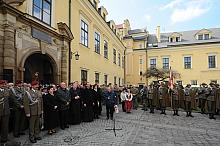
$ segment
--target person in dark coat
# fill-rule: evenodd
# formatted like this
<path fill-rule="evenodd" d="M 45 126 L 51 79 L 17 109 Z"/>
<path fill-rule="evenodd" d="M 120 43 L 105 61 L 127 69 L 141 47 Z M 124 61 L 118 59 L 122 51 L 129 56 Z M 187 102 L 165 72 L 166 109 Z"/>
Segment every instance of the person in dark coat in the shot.
<path fill-rule="evenodd" d="M 44 96 L 44 108 L 45 114 L 46 116 L 44 118 L 46 126 L 47 124 L 46 129 L 48 130 L 48 134 L 51 135 L 56 132 L 55 128 L 58 126 L 59 118 L 58 107 L 58 103 L 55 95 L 54 94 L 54 90 L 53 86 L 50 86 L 46 89 L 48 90 L 48 94 Z"/>
<path fill-rule="evenodd" d="M 94 101 L 92 92 L 91 85 L 87 83 L 85 86 L 85 88 L 86 89 L 82 90 L 82 105 L 83 121 L 85 122 L 89 122 L 93 121 L 94 115 L 93 107 L 94 105 Z"/>
<path fill-rule="evenodd" d="M 69 128 L 68 124 L 69 110 L 70 99 L 70 94 L 66 87 L 66 83 L 65 82 L 61 82 L 60 85 L 60 87 L 56 92 L 57 99 L 59 103 L 59 107 L 60 121 L 60 126 L 63 131 L 65 128 Z"/>
<path fill-rule="evenodd" d="M 93 87 L 93 91 L 94 105 L 94 118 L 99 119 L 99 115 L 101 114 L 102 107 L 101 103 L 102 97 L 100 89 L 96 83 Z"/>
<path fill-rule="evenodd" d="M 109 113 L 110 115 L 111 120 L 113 120 L 114 107 L 117 103 L 117 96 L 113 90 L 112 90 L 110 86 L 106 88 L 108 89 L 107 90 L 104 94 L 105 101 L 106 105 L 106 107 L 107 121 L 109 118 Z"/>
<path fill-rule="evenodd" d="M 69 119 L 70 124 L 79 124 L 81 121 L 81 101 L 82 103 L 81 99 L 80 90 L 78 87 L 78 82 L 74 82 L 71 88 L 70 89 L 71 100 L 70 105 L 70 121 Z"/>

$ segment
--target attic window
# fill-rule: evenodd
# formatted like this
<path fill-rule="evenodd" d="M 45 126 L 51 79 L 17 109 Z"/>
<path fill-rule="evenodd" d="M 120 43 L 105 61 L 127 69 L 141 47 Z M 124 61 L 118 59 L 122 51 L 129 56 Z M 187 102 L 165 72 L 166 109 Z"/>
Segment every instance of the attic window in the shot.
<path fill-rule="evenodd" d="M 180 37 L 176 37 L 176 42 L 180 42 L 180 40 L 181 42 Z"/>
<path fill-rule="evenodd" d="M 106 16 L 104 12 L 103 14 L 103 18 L 106 19 Z"/>
<path fill-rule="evenodd" d="M 173 42 L 173 38 L 170 38 L 170 42 Z"/>
<path fill-rule="evenodd" d="M 93 0 L 93 6 L 96 10 L 97 7 L 97 3 L 96 0 Z"/>
<path fill-rule="evenodd" d="M 208 40 L 209 38 L 209 34 L 204 34 L 204 40 Z"/>
<path fill-rule="evenodd" d="M 198 36 L 198 40 L 203 40 L 203 34 L 199 35 Z"/>

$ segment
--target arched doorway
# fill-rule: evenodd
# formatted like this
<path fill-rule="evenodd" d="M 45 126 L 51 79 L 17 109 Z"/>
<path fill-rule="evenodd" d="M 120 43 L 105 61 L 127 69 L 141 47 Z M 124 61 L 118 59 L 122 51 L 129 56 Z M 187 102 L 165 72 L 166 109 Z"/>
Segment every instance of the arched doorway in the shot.
<path fill-rule="evenodd" d="M 34 79 L 34 75 L 37 71 L 39 74 L 39 78 L 38 78 L 40 83 L 43 84 L 48 84 L 55 83 L 56 81 L 55 77 L 56 79 L 55 73 L 57 68 L 56 64 L 53 59 L 48 56 L 48 55 L 37 53 L 30 55 L 26 60 L 24 66 L 25 70 L 24 75 L 24 82 L 29 83 Z"/>

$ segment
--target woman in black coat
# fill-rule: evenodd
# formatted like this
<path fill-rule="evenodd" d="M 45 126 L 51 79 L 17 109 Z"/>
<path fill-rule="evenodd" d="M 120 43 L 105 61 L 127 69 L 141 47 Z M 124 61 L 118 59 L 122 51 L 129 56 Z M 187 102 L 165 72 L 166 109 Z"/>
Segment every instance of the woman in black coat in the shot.
<path fill-rule="evenodd" d="M 81 105 L 80 90 L 78 87 L 78 83 L 76 82 L 74 82 L 73 85 L 74 86 L 70 88 L 71 101 L 70 104 L 70 118 L 69 116 L 70 122 L 69 120 L 70 124 L 79 124 L 81 121 Z"/>
<path fill-rule="evenodd" d="M 44 101 L 44 109 L 45 107 L 44 111 L 47 113 L 45 113 L 46 117 L 44 118 L 47 126 L 48 134 L 50 134 L 50 135 L 56 132 L 55 129 L 58 125 L 59 121 L 57 120 L 59 120 L 58 107 L 58 103 L 55 95 L 54 94 L 54 90 L 53 86 L 50 86 L 46 89 L 48 90 L 48 94 L 45 96 Z"/>

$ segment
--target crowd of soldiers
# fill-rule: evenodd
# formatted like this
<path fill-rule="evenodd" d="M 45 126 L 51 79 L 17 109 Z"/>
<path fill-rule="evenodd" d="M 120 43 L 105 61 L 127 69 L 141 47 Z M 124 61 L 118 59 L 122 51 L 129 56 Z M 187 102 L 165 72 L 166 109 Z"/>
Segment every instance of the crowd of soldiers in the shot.
<path fill-rule="evenodd" d="M 25 134 L 24 130 L 29 129 L 29 139 L 31 143 L 35 143 L 39 140 L 41 140 L 40 133 L 42 129 L 48 130 L 48 134 L 51 135 L 56 132 L 57 127 L 60 127 L 63 131 L 65 128 L 69 128 L 69 125 L 78 124 L 82 122 L 90 122 L 94 120 L 94 119 L 98 119 L 101 114 L 102 108 L 102 103 L 103 95 L 100 87 L 96 84 L 92 86 L 88 83 L 81 85 L 78 84 L 78 82 L 74 82 L 67 87 L 65 82 L 63 82 L 58 85 L 52 85 L 45 87 L 41 87 L 38 81 L 34 81 L 30 84 L 22 83 L 22 81 L 17 81 L 15 85 L 12 83 L 8 83 L 4 80 L 0 80 L 0 137 L 1 143 L 7 142 L 8 138 L 8 133 L 9 129 L 13 129 L 13 133 L 14 137 L 19 137 Z M 110 86 L 105 94 L 109 96 L 106 99 L 106 106 L 108 103 L 108 110 L 110 110 L 107 116 L 109 119 L 109 113 L 112 120 L 113 118 L 113 110 L 116 103 L 116 97 L 113 91 L 112 93 Z M 10 119 L 13 117 L 13 120 Z"/>
<path fill-rule="evenodd" d="M 169 88 L 167 82 L 163 82 L 159 83 L 158 82 L 154 82 L 148 87 L 144 87 L 140 90 L 143 102 L 144 108 L 144 110 L 150 109 L 150 113 L 154 113 L 154 110 L 157 109 L 161 110 L 161 114 L 165 114 L 166 116 L 166 112 L 165 112 L 167 107 L 172 107 L 173 111 L 173 116 L 179 116 L 178 112 L 180 108 L 185 110 L 186 112 L 186 117 L 193 117 L 192 113 L 192 109 L 197 109 L 198 106 L 201 110 L 201 114 L 209 114 L 209 118 L 211 119 L 215 119 L 214 115 L 219 113 L 220 109 L 220 91 L 219 84 L 211 83 L 208 85 L 204 83 L 201 84 L 199 88 L 191 87 L 191 85 L 187 84 L 185 88 L 181 85 L 174 84 L 173 89 Z"/>

